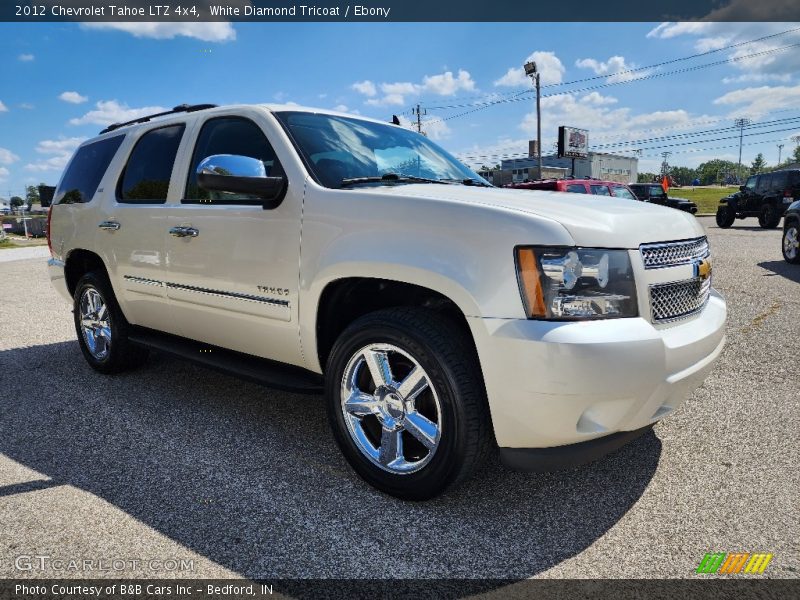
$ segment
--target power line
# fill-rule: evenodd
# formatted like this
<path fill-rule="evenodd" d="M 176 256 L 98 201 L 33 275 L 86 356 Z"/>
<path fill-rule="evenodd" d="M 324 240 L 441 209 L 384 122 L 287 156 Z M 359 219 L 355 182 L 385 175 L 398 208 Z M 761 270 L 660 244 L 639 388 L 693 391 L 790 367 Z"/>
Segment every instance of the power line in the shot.
<path fill-rule="evenodd" d="M 612 82 L 550 94 L 541 95 L 544 98 L 575 94 L 648 80 L 684 73 L 749 59 L 760 56 L 768 55 L 788 50 L 793 48 L 800 47 L 800 42 L 786 46 L 772 49 L 719 61 L 648 75 L 628 80 Z M 429 121 L 429 123 L 443 122 L 464 116 L 499 104 L 522 101 L 528 99 L 519 97 L 524 94 L 532 93 L 532 91 L 520 92 L 517 96 L 479 104 L 454 105 L 448 108 L 475 106 L 470 110 L 443 117 L 437 120 Z"/>
<path fill-rule="evenodd" d="M 772 34 L 699 53 L 660 62 L 645 66 L 632 68 L 614 73 L 599 75 L 563 82 L 542 85 L 541 88 L 565 86 L 591 81 L 648 70 L 675 63 L 690 60 L 750 44 L 800 31 L 799 27 Z M 454 102 L 473 99 L 487 99 L 500 96 L 511 96 L 523 93 L 532 93 L 527 89 L 512 91 L 462 97 L 450 99 Z M 453 106 L 427 106 L 430 110 L 445 109 Z M 426 100 L 420 100 L 420 103 L 425 104 Z M 457 105 L 461 107 L 466 105 Z"/>

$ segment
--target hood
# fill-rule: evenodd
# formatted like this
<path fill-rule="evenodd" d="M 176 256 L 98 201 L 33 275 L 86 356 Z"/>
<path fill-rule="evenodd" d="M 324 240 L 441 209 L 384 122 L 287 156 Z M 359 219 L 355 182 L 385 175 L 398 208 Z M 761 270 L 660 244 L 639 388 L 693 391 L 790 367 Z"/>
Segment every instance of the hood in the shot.
<path fill-rule="evenodd" d="M 643 243 L 688 239 L 705 235 L 703 228 L 691 214 L 670 208 L 639 201 L 584 194 L 549 191 L 474 187 L 461 185 L 409 184 L 393 186 L 361 188 L 375 194 L 463 203 L 485 207 L 487 211 L 500 210 L 532 215 L 549 219 L 563 226 L 570 234 L 576 245 L 611 248 L 636 248 Z"/>

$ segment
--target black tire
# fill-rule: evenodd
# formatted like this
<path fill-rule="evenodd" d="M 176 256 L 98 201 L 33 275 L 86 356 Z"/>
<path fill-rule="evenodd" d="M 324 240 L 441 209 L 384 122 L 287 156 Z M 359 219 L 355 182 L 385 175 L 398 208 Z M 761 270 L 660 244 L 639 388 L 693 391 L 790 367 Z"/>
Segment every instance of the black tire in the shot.
<path fill-rule="evenodd" d="M 759 224 L 762 228 L 773 229 L 779 225 L 781 218 L 781 213 L 774 204 L 765 204 L 762 208 L 758 218 Z"/>
<path fill-rule="evenodd" d="M 484 458 L 491 447 L 493 436 L 482 376 L 469 334 L 441 315 L 431 310 L 418 308 L 393 308 L 374 312 L 357 319 L 337 339 L 327 361 L 326 376 L 326 401 L 329 420 L 336 440 L 345 457 L 356 472 L 371 485 L 381 491 L 401 499 L 418 501 L 430 499 L 468 478 Z M 427 393 L 438 398 L 439 436 L 435 450 L 419 470 L 399 474 L 380 467 L 375 459 L 370 459 L 355 440 L 348 423 L 358 422 L 367 431 L 367 420 L 373 419 L 380 437 L 386 434 L 384 421 L 371 414 L 346 419 L 343 407 L 343 391 L 346 373 L 360 356 L 360 351 L 374 344 L 390 345 L 403 351 L 423 369 L 431 386 L 414 400 L 414 404 Z M 405 452 L 414 440 L 406 436 L 412 432 L 402 431 L 399 460 L 406 460 Z M 366 377 L 374 391 L 372 396 L 365 392 L 367 398 L 377 398 L 379 394 L 374 378 L 368 371 Z M 400 370 L 390 365 L 392 381 Z"/>
<path fill-rule="evenodd" d="M 800 248 L 794 247 L 793 254 L 788 241 L 787 240 L 791 235 L 795 241 L 800 239 L 800 223 L 793 221 L 785 225 L 782 237 L 782 252 L 785 260 L 791 264 L 800 264 Z"/>
<path fill-rule="evenodd" d="M 716 222 L 719 228 L 727 228 L 731 227 L 735 220 L 736 214 L 734 210 L 728 205 L 719 205 L 716 215 Z"/>
<path fill-rule="evenodd" d="M 88 272 L 77 283 L 73 297 L 74 321 L 76 332 L 81 350 L 86 360 L 93 369 L 104 374 L 117 373 L 140 366 L 148 357 L 148 350 L 133 344 L 128 340 L 130 326 L 121 311 L 107 277 L 104 272 Z M 98 294 L 106 310 L 101 316 L 108 323 L 107 332 L 95 337 L 109 340 L 105 353 L 98 352 L 98 345 L 94 351 L 89 347 L 91 334 L 85 333 L 81 324 L 82 320 L 81 303 L 86 294 L 87 298 L 94 293 Z"/>

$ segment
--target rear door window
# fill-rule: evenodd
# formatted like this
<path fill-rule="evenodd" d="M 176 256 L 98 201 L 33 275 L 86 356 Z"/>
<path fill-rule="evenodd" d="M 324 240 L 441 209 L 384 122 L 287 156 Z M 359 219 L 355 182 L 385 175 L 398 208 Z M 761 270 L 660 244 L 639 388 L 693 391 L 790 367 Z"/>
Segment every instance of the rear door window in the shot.
<path fill-rule="evenodd" d="M 182 123 L 158 128 L 147 132 L 138 140 L 129 158 L 120 180 L 118 188 L 118 202 L 123 203 L 160 204 L 166 201 L 172 170 L 185 127 Z"/>
<path fill-rule="evenodd" d="M 762 175 L 758 176 L 756 186 L 756 193 L 764 193 L 768 192 L 770 188 L 771 176 L 769 175 Z"/>
<path fill-rule="evenodd" d="M 773 191 L 777 191 L 781 192 L 787 187 L 788 183 L 788 172 L 776 172 L 772 174 L 772 178 L 771 187 Z"/>
<path fill-rule="evenodd" d="M 605 185 L 591 185 L 591 193 L 595 195 L 610 196 L 609 188 Z"/>
<path fill-rule="evenodd" d="M 91 201 L 109 165 L 125 136 L 119 135 L 91 143 L 83 146 L 78 149 L 71 161 L 54 196 L 53 204 L 62 204 L 85 203 Z"/>
<path fill-rule="evenodd" d="M 566 188 L 566 192 L 576 193 L 580 193 L 584 194 L 587 193 L 584 184 L 569 184 Z"/>

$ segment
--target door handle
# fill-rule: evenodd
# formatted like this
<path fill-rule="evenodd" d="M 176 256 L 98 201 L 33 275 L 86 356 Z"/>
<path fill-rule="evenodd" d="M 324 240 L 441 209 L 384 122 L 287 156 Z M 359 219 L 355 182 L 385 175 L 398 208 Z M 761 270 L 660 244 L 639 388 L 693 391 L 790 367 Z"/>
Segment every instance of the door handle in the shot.
<path fill-rule="evenodd" d="M 114 231 L 119 230 L 121 226 L 120 223 L 112 220 L 104 221 L 97 226 L 101 229 L 108 231 Z"/>
<path fill-rule="evenodd" d="M 199 230 L 195 228 L 187 226 L 177 226 L 169 228 L 169 233 L 174 237 L 191 237 L 193 238 L 199 236 Z"/>

